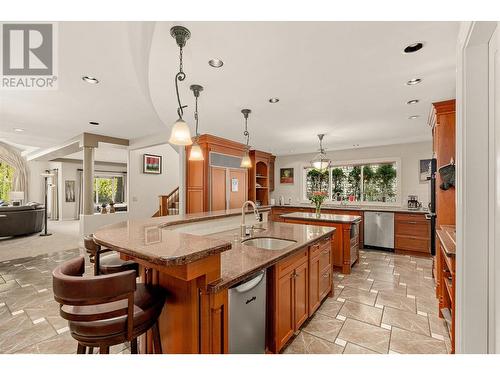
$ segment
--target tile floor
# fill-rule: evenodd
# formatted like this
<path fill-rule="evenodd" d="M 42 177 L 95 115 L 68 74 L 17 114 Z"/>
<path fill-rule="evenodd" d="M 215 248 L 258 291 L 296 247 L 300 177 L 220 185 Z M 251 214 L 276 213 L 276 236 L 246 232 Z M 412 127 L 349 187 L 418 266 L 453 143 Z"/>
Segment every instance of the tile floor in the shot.
<path fill-rule="evenodd" d="M 338 354 L 411 353 L 448 353 L 450 345 L 445 320 L 438 318 L 438 305 L 434 293 L 434 282 L 432 278 L 432 261 L 427 258 L 418 258 L 382 252 L 363 250 L 359 264 L 354 267 L 351 275 L 334 274 L 334 298 L 327 298 L 317 312 L 303 327 L 299 333 L 285 349 L 283 353 Z M 59 263 L 80 254 L 79 248 L 51 254 L 47 254 L 0 262 L 0 353 L 76 353 L 76 343 L 69 334 L 66 321 L 59 317 L 58 304 L 53 300 L 51 272 Z M 112 353 L 131 353 L 127 344 L 110 348 Z M 87 262 L 88 272 L 91 273 L 91 264 Z"/>
<path fill-rule="evenodd" d="M 320 308 L 303 326 L 298 334 L 282 352 L 288 354 L 374 354 L 378 353 L 443 354 L 449 353 L 450 341 L 445 321 L 438 317 L 438 301 L 435 296 L 434 280 L 432 278 L 432 259 L 402 255 L 385 252 L 362 250 L 360 262 L 353 268 L 351 275 L 334 274 L 334 297 L 326 299 Z"/>

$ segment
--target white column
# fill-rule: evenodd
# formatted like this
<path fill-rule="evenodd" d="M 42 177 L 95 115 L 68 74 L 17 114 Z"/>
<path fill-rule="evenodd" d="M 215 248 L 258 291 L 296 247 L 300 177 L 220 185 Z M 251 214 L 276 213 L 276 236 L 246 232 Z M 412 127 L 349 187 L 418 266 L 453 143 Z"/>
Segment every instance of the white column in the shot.
<path fill-rule="evenodd" d="M 92 215 L 94 212 L 93 189 L 94 187 L 94 148 L 92 147 L 84 146 L 83 149 L 83 215 Z"/>

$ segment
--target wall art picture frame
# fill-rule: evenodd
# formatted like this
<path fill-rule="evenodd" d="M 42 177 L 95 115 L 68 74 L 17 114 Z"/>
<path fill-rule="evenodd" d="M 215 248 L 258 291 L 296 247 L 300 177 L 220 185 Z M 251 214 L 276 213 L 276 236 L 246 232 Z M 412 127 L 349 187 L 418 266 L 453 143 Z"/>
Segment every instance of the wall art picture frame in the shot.
<path fill-rule="evenodd" d="M 280 183 L 283 184 L 294 184 L 294 168 L 280 168 Z"/>
<path fill-rule="evenodd" d="M 422 159 L 420 160 L 419 161 L 419 182 L 422 183 L 427 182 L 430 177 L 431 173 L 431 163 L 432 159 Z"/>
<path fill-rule="evenodd" d="M 159 155 L 145 154 L 143 156 L 143 173 L 150 174 L 161 174 L 162 172 L 162 156 Z"/>
<path fill-rule="evenodd" d="M 75 202 L 75 180 L 66 180 L 65 183 L 65 202 L 71 203 Z"/>

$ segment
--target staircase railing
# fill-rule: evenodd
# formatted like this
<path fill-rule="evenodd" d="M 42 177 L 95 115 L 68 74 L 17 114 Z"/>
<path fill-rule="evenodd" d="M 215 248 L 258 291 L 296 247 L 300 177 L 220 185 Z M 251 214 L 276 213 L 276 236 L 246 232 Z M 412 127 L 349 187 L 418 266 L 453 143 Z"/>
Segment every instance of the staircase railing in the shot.
<path fill-rule="evenodd" d="M 179 214 L 179 187 L 176 187 L 173 191 L 166 195 L 159 195 L 159 211 L 153 216 L 161 216 L 174 215 Z"/>

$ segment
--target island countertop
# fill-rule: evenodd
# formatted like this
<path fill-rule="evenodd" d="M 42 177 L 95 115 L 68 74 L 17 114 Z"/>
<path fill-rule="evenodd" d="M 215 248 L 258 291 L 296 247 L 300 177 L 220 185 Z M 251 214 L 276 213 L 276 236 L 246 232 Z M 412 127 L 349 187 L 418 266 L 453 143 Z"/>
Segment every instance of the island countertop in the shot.
<path fill-rule="evenodd" d="M 209 235 L 207 237 L 220 240 L 231 241 L 232 245 L 231 249 L 221 254 L 221 279 L 209 286 L 211 291 L 216 291 L 233 286 L 246 279 L 253 274 L 269 267 L 296 251 L 321 239 L 332 235 L 336 229 L 332 227 L 328 227 L 309 225 L 300 225 L 277 222 L 270 222 L 258 224 L 263 230 L 256 231 L 250 238 L 269 237 L 291 240 L 296 242 L 285 248 L 280 250 L 267 250 L 245 245 L 240 242 L 239 233 L 239 228 Z"/>
<path fill-rule="evenodd" d="M 321 213 L 318 217 L 315 213 L 301 212 L 294 212 L 285 214 L 279 216 L 282 218 L 287 219 L 295 219 L 309 221 L 329 222 L 342 223 L 353 223 L 361 221 L 361 216 L 353 215 L 347 215 L 327 214 Z"/>
<path fill-rule="evenodd" d="M 226 251 L 231 248 L 231 242 L 214 238 L 179 232 L 172 229 L 177 225 L 224 218 L 234 216 L 241 215 L 241 209 L 206 212 L 191 214 L 166 216 L 137 220 L 130 220 L 106 226 L 94 232 L 94 241 L 103 246 L 108 247 L 121 253 L 156 264 L 166 266 L 187 264 L 211 255 Z"/>

